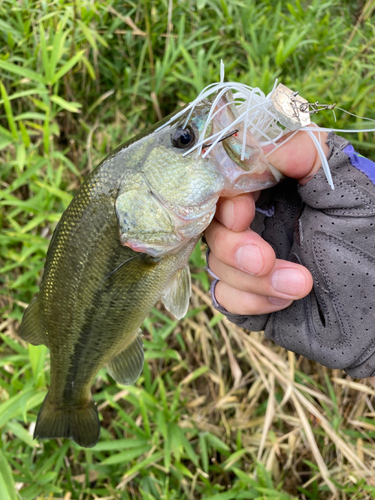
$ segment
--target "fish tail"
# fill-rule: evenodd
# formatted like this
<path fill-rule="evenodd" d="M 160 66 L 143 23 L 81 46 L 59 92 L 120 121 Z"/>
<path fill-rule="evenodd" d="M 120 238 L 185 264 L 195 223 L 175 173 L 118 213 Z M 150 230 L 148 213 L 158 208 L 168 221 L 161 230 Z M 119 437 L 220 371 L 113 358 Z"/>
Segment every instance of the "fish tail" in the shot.
<path fill-rule="evenodd" d="M 91 398 L 86 404 L 63 407 L 59 407 L 51 403 L 48 393 L 38 414 L 37 422 L 34 433 L 34 439 L 67 438 L 71 438 L 78 444 L 83 447 L 91 447 L 95 446 L 99 438 L 100 432 L 100 425 L 97 408 L 95 403 Z"/>

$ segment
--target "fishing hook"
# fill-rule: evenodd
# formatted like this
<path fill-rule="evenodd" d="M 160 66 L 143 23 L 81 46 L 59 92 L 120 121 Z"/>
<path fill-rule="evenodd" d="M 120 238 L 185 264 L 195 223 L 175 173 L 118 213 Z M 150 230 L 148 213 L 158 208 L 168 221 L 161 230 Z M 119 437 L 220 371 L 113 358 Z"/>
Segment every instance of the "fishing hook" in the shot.
<path fill-rule="evenodd" d="M 219 140 L 217 143 L 221 142 L 226 139 L 234 135 L 239 132 L 239 129 L 235 129 L 235 130 L 229 133 Z M 209 147 L 213 144 L 213 142 L 211 143 L 202 145 L 202 149 L 205 149 Z"/>

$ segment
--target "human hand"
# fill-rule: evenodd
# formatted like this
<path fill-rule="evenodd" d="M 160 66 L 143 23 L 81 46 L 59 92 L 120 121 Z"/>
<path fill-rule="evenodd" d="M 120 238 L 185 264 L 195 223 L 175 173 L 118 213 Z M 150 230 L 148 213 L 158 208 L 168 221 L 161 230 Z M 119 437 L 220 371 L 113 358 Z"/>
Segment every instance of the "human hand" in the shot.
<path fill-rule="evenodd" d="M 231 198 L 221 198 L 218 203 L 215 218 L 206 230 L 205 235 L 210 250 L 209 259 L 209 269 L 220 279 L 215 289 L 216 300 L 230 313 L 245 315 L 254 315 L 271 313 L 288 307 L 294 300 L 302 298 L 310 292 L 313 285 L 311 273 L 304 267 L 286 260 L 276 258 L 273 248 L 260 236 L 249 228 L 255 214 L 255 203 L 260 193 L 250 193 Z M 307 133 L 299 133 L 268 157 L 270 163 L 286 176 L 299 180 L 300 184 L 306 184 L 320 168 L 321 164 L 317 150 Z M 327 133 L 320 133 L 320 140 L 323 150 L 327 155 L 329 150 L 326 144 Z"/>
<path fill-rule="evenodd" d="M 248 228 L 255 215 L 255 202 L 259 193 L 220 200 L 215 219 L 206 231 L 205 236 L 210 248 L 209 268 L 219 279 L 214 290 L 214 303 L 233 322 L 250 330 L 265 330 L 266 337 L 274 340 L 279 345 L 331 368 L 343 368 L 354 378 L 372 377 L 368 379 L 375 387 L 375 343 L 373 323 L 373 292 L 375 285 L 375 164 L 356 154 L 344 139 L 333 135 L 329 137 L 330 151 L 325 143 L 327 136 L 322 134 L 320 140 L 323 148 L 329 155 L 329 162 L 336 188 L 332 192 L 320 168 L 320 160 L 310 138 L 301 132 L 270 157 L 270 161 L 285 175 L 297 179 L 301 187 L 297 190 L 297 182 L 289 180 L 261 194 L 269 193 L 274 215 L 264 217 L 263 227 L 257 224 L 257 230 L 265 239 Z M 247 249 L 252 250 L 252 256 L 243 260 Z M 254 228 L 260 215 L 258 211 L 255 220 Z M 314 279 L 307 268 L 313 271 Z"/>

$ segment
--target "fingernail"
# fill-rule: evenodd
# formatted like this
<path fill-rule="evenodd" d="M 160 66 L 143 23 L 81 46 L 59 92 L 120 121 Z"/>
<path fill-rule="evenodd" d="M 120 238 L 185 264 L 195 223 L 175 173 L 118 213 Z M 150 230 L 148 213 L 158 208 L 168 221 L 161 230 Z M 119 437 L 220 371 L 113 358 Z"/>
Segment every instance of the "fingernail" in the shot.
<path fill-rule="evenodd" d="M 237 250 L 236 257 L 238 264 L 242 270 L 251 274 L 257 274 L 263 270 L 264 266 L 264 260 L 259 247 L 256 245 L 249 244 L 241 247 Z"/>
<path fill-rule="evenodd" d="M 292 296 L 296 296 L 301 294 L 305 290 L 306 284 L 306 280 L 304 274 L 299 271 L 295 269 L 281 269 L 272 273 L 271 282 L 274 290 L 280 293 L 284 293 Z"/>
<path fill-rule="evenodd" d="M 269 302 L 273 305 L 279 307 L 285 307 L 292 303 L 294 301 L 287 299 L 282 299 L 274 297 L 268 297 Z"/>

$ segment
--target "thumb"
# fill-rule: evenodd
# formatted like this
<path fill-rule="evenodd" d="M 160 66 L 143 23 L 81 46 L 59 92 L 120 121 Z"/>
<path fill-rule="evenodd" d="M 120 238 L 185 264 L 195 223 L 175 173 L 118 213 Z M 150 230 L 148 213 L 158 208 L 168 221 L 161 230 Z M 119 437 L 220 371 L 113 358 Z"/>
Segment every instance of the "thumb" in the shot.
<path fill-rule="evenodd" d="M 321 166 L 321 162 L 317 148 L 307 132 L 301 131 L 296 134 L 283 145 L 278 148 L 275 152 L 270 154 L 267 158 L 270 163 L 285 176 L 300 180 L 300 184 L 305 184 L 317 173 Z M 323 132 L 315 132 L 316 137 L 320 143 L 325 154 L 327 156 L 329 152 L 329 148 L 326 143 L 328 134 Z M 268 147 L 263 149 L 265 154 L 273 149 Z"/>

